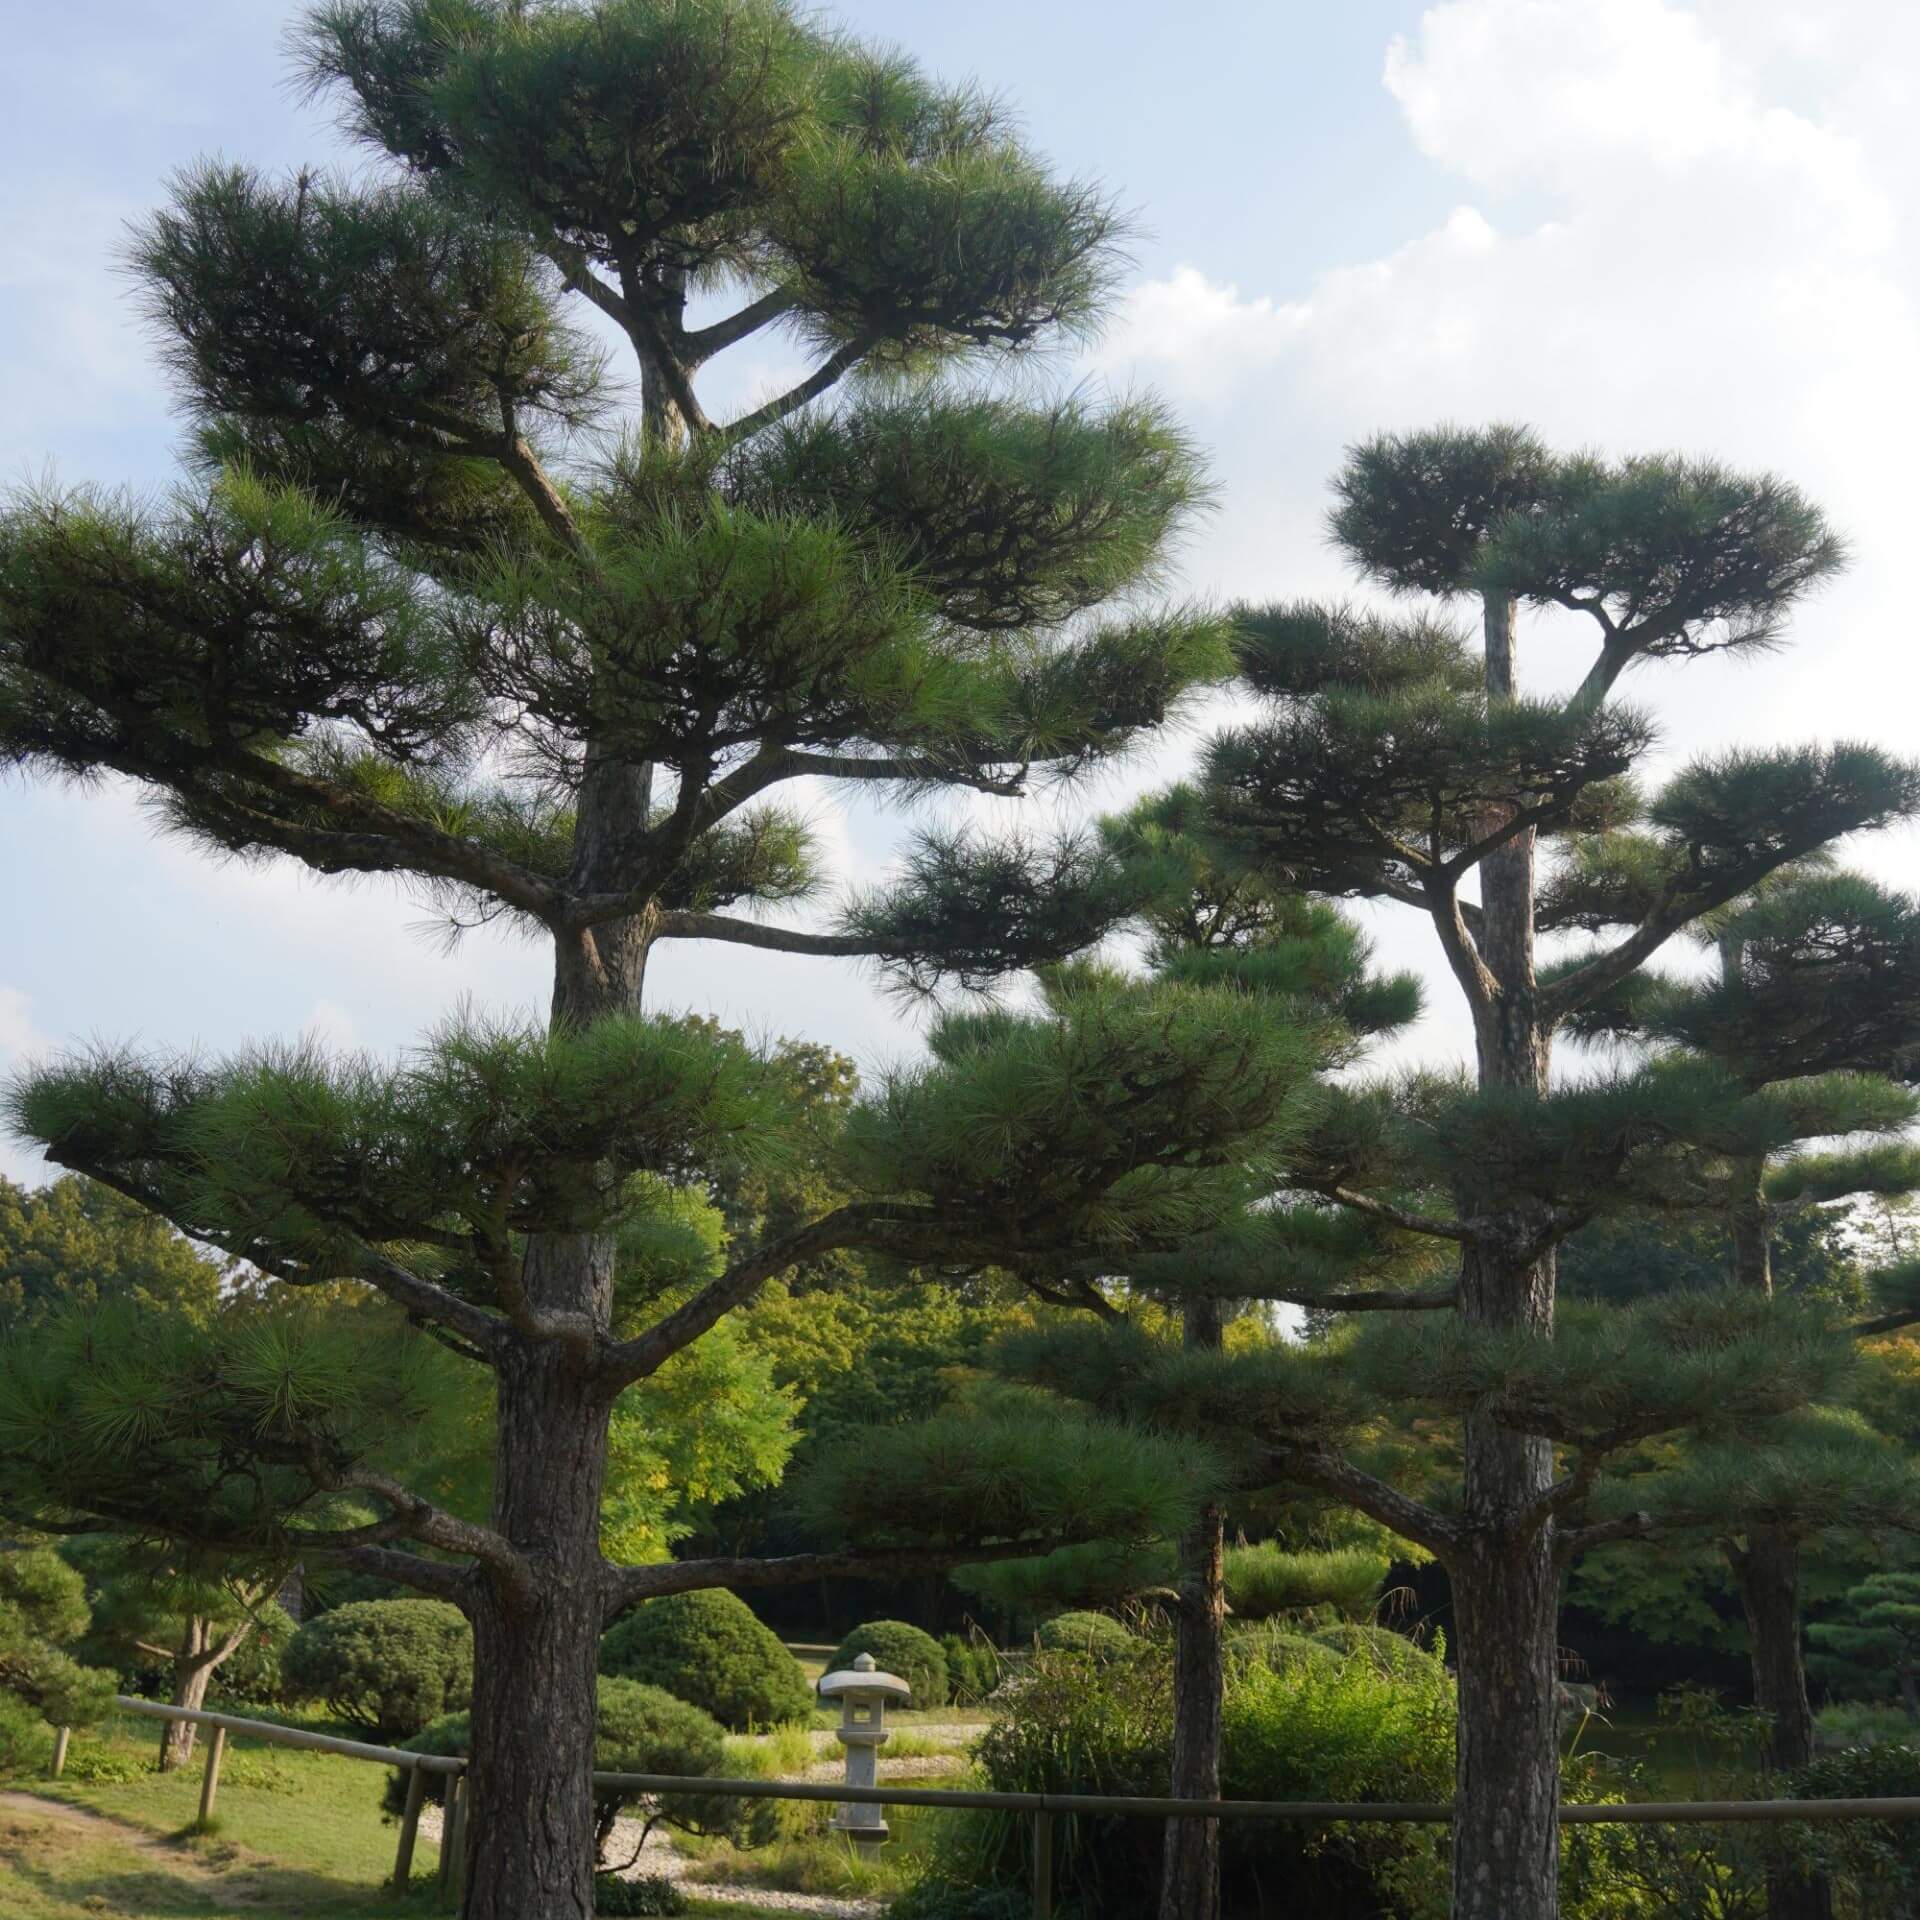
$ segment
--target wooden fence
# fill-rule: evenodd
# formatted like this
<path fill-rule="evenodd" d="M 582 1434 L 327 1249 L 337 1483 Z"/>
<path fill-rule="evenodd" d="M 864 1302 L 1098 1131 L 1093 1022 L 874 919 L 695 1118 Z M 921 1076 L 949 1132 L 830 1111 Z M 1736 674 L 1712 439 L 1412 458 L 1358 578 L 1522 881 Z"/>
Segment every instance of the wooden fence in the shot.
<path fill-rule="evenodd" d="M 1453 1812 L 1445 1803 L 1361 1803 L 1187 1799 L 883 1786 L 861 1788 L 835 1783 L 594 1772 L 594 1785 L 654 1796 L 706 1795 L 846 1804 L 988 1810 L 1025 1815 L 1032 1821 L 1032 1912 L 1035 1920 L 1052 1920 L 1052 1822 L 1058 1814 L 1257 1820 L 1324 1826 L 1339 1823 L 1446 1824 Z M 450 1776 L 440 1852 L 440 1888 L 457 1898 L 463 1865 L 468 1798 L 463 1758 L 420 1754 L 235 1716 L 121 1696 L 115 1702 L 123 1712 L 211 1727 L 200 1802 L 202 1820 L 214 1814 L 226 1735 L 231 1730 L 265 1742 L 389 1765 L 408 1774 L 392 1883 L 404 1887 L 410 1875 L 428 1779 L 436 1773 Z M 1561 1804 L 1561 1824 L 1708 1824 L 1920 1819 L 1920 1797 Z M 57 1729 L 53 1771 L 57 1777 L 68 1751 L 68 1729 Z"/>

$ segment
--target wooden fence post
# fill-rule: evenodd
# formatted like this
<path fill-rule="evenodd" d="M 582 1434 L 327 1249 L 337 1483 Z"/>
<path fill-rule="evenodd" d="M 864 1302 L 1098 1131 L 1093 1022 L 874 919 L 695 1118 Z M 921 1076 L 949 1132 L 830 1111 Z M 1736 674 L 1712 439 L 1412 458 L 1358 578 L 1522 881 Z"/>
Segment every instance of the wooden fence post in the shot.
<path fill-rule="evenodd" d="M 458 1906 L 464 1893 L 466 1870 L 467 1835 L 471 1810 L 472 1792 L 469 1778 L 463 1774 L 458 1777 L 459 1791 L 453 1817 L 451 1840 L 451 1886 L 454 1903 Z"/>
<path fill-rule="evenodd" d="M 463 1841 L 466 1781 L 463 1774 L 449 1775 L 442 1811 L 438 1883 L 442 1898 L 451 1894 L 456 1890 L 456 1857 Z"/>
<path fill-rule="evenodd" d="M 212 1738 L 208 1747 L 199 1804 L 199 1823 L 203 1826 L 210 1822 L 214 1812 L 226 1739 L 226 1729 L 217 1725 L 212 1731 Z"/>
<path fill-rule="evenodd" d="M 50 1768 L 50 1777 L 56 1779 L 62 1777 L 67 1758 L 72 1728 L 63 1724 L 55 1729 L 55 1740 Z"/>
<path fill-rule="evenodd" d="M 1041 1808 L 1033 1814 L 1033 1920 L 1052 1920 L 1053 1910 L 1052 1879 L 1053 1856 L 1052 1813 Z"/>
<path fill-rule="evenodd" d="M 397 1890 L 405 1892 L 409 1886 L 420 1818 L 429 1775 L 426 1770 L 416 1765 L 409 1772 L 393 1873 L 393 1883 Z"/>

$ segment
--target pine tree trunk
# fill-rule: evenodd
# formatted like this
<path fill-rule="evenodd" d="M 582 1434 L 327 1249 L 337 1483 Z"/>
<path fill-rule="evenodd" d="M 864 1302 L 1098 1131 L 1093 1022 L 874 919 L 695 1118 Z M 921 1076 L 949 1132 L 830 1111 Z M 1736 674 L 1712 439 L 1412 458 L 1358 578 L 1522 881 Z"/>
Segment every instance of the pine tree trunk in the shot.
<path fill-rule="evenodd" d="M 1467 1421 L 1465 1459 L 1467 1548 L 1449 1556 L 1458 1685 L 1452 1920 L 1553 1920 L 1557 1914 L 1558 1788 L 1557 1658 L 1558 1577 L 1551 1530 L 1531 1511 L 1552 1482 L 1551 1444 L 1509 1432 L 1477 1413 Z M 1463 1264 L 1463 1305 L 1469 1319 L 1484 1325 L 1540 1324 L 1551 1311 L 1552 1269 L 1544 1263 L 1514 1267 L 1471 1248 Z"/>
<path fill-rule="evenodd" d="M 1469 1545 L 1449 1558 L 1459 1675 L 1452 1920 L 1556 1920 L 1558 1905 L 1557 1573 L 1552 1534 L 1539 1505 L 1554 1475 L 1551 1443 L 1507 1430 L 1477 1413 L 1465 1423 L 1464 1514 Z M 1534 957 L 1534 841 L 1529 832 L 1489 855 L 1481 864 L 1480 953 L 1498 988 L 1489 1004 L 1476 1009 L 1478 1085 L 1539 1093 L 1546 1090 L 1551 1042 L 1538 1017 Z M 1527 1207 L 1494 1187 L 1460 1193 L 1462 1213 L 1510 1221 L 1509 1243 L 1496 1232 L 1464 1249 L 1459 1310 L 1469 1325 L 1552 1337 L 1555 1273 L 1552 1253 L 1539 1253 Z M 1491 702 L 1510 700 L 1517 692 L 1515 606 L 1503 595 L 1485 597 L 1486 681 Z"/>
<path fill-rule="evenodd" d="M 1751 1530 L 1745 1549 L 1730 1552 L 1750 1636 L 1755 1704 L 1767 1724 L 1767 1763 L 1776 1773 L 1804 1766 L 1813 1757 L 1813 1722 L 1801 1649 L 1800 1546 L 1792 1536 L 1772 1527 Z M 1832 1890 L 1827 1878 L 1776 1865 L 1767 1869 L 1768 1920 L 1833 1920 Z"/>
<path fill-rule="evenodd" d="M 1767 1727 L 1766 1761 L 1772 1772 L 1792 1771 L 1813 1758 L 1813 1717 L 1804 1665 L 1799 1541 L 1780 1528 L 1760 1527 L 1750 1530 L 1744 1550 L 1730 1548 L 1728 1554 L 1748 1627 L 1754 1702 Z M 1730 1173 L 1739 1197 L 1730 1217 L 1735 1284 L 1769 1298 L 1773 1291 L 1770 1256 L 1771 1223 L 1763 1192 L 1764 1161 L 1753 1159 L 1734 1162 Z M 1767 1871 L 1768 1920 L 1832 1920 L 1832 1886 L 1824 1876 L 1809 1876 L 1775 1866 Z M 1723 956 L 1723 964 L 1732 975 L 1738 963 Z"/>
<path fill-rule="evenodd" d="M 1209 1506 L 1180 1540 L 1174 1654 L 1174 1713 L 1171 1794 L 1178 1798 L 1213 1800 L 1219 1797 L 1224 1684 L 1224 1517 L 1219 1507 Z M 1158 1920 L 1218 1920 L 1220 1905 L 1219 1822 L 1177 1817 L 1166 1822 Z M 1190 1302 L 1185 1313 L 1185 1342 L 1190 1348 L 1219 1349 L 1223 1325 L 1217 1301 Z"/>
<path fill-rule="evenodd" d="M 591 1790 L 596 1698 L 595 1677 L 603 1608 L 597 1527 L 607 1442 L 607 1406 L 584 1384 L 566 1351 L 550 1345 L 518 1349 L 501 1368 L 494 1526 L 534 1559 L 540 1573 L 531 1599 L 513 1599 L 487 1581 L 471 1603 L 476 1653 L 464 1920 L 590 1920 L 596 1831 Z M 554 1305 L 569 1268 L 577 1294 L 598 1287 L 600 1262 L 593 1242 L 579 1239 L 540 1246 L 544 1301 Z"/>
<path fill-rule="evenodd" d="M 476 1635 L 463 1920 L 591 1920 L 596 1843 L 591 1785 L 596 1711 L 596 1667 L 604 1604 L 598 1522 L 606 1468 L 609 1404 L 573 1350 L 556 1341 L 510 1342 L 496 1371 L 497 1432 L 492 1523 L 536 1568 L 532 1594 L 510 1594 L 492 1577 L 477 1576 L 467 1604 Z M 582 892 L 620 891 L 637 884 L 638 845 L 650 802 L 651 769 L 594 754 L 579 788 L 573 880 Z M 554 1026 L 578 1028 L 639 1007 L 650 928 L 645 914 L 605 924 L 556 946 Z M 535 1307 L 587 1314 L 604 1330 L 612 1313 L 615 1249 L 611 1236 L 552 1234 L 529 1237 L 523 1272 L 524 1288 Z"/>
<path fill-rule="evenodd" d="M 195 1711 L 203 1709 L 213 1669 L 206 1655 L 211 1632 L 210 1622 L 199 1616 L 189 1616 L 184 1630 L 182 1646 L 174 1662 L 174 1680 L 170 1704 Z M 159 1754 L 159 1770 L 165 1773 L 189 1764 L 196 1749 L 197 1728 L 193 1722 L 163 1721 Z"/>

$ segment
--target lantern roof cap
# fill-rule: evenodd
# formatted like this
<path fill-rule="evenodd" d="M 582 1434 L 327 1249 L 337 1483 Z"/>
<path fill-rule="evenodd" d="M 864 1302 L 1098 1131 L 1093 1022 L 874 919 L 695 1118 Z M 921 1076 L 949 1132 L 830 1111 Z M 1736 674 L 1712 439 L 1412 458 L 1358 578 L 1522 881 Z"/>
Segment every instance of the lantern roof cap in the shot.
<path fill-rule="evenodd" d="M 871 1654 L 861 1653 L 855 1657 L 852 1667 L 824 1675 L 817 1684 L 817 1691 L 823 1697 L 871 1695 L 904 1701 L 912 1695 L 909 1683 L 898 1676 L 878 1670 Z"/>

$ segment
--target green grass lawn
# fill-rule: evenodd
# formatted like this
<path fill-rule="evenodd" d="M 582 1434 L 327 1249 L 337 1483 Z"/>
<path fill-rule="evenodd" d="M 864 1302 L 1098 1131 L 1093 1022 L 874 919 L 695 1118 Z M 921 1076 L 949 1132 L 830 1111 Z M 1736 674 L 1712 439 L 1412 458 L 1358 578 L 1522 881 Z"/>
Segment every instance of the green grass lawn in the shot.
<path fill-rule="evenodd" d="M 9 1801 L 0 1807 L 0 1915 L 8 1920 L 206 1920 L 242 1912 L 275 1920 L 392 1920 L 439 1911 L 429 1877 L 437 1866 L 437 1848 L 422 1834 L 415 1856 L 416 1890 L 404 1900 L 386 1890 L 398 1831 L 379 1811 L 385 1769 L 366 1762 L 275 1747 L 244 1736 L 229 1738 L 213 1834 L 193 1834 L 202 1776 L 201 1760 L 168 1776 L 151 1771 L 158 1724 L 126 1715 L 74 1737 L 67 1779 L 48 1780 L 43 1765 L 0 1779 Z M 694 1912 L 763 1920 L 752 1908 L 696 1900 Z M 74 1815 L 101 1816 L 83 1825 Z"/>

